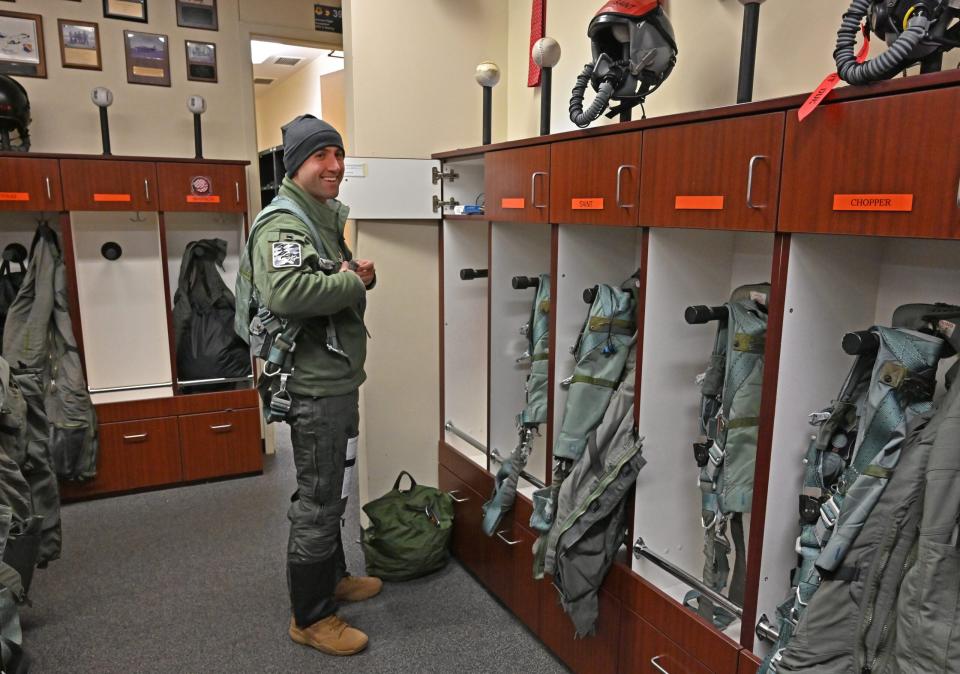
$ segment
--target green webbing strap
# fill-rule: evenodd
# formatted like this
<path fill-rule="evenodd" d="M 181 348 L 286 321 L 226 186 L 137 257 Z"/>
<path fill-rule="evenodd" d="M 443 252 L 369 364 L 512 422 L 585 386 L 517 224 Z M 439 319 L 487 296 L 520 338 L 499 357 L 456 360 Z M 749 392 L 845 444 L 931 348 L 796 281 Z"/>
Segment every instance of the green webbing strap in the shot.
<path fill-rule="evenodd" d="M 727 421 L 725 425 L 726 429 L 732 429 L 749 427 L 758 426 L 760 421 L 760 417 L 742 417 L 733 420 Z"/>
<path fill-rule="evenodd" d="M 634 322 L 621 319 L 612 319 L 600 316 L 591 316 L 588 321 L 588 330 L 595 332 L 608 332 L 616 334 L 633 335 L 635 331 Z"/>
<path fill-rule="evenodd" d="M 585 375 L 575 375 L 567 380 L 570 384 L 577 383 L 583 383 L 608 388 L 615 389 L 619 386 L 619 382 L 605 379 L 597 378 Z"/>
<path fill-rule="evenodd" d="M 531 362 L 533 362 L 549 360 L 549 353 L 543 353 L 541 354 L 534 354 L 531 358 Z"/>
<path fill-rule="evenodd" d="M 732 349 L 736 351 L 760 354 L 764 353 L 765 343 L 765 334 L 755 335 L 751 335 L 743 333 L 736 333 L 733 339 Z"/>

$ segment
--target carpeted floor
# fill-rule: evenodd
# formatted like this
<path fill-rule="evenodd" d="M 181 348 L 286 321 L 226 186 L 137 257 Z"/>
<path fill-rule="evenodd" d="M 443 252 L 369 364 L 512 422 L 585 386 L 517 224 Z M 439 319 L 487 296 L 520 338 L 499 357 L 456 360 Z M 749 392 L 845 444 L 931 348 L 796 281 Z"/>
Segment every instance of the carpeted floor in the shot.
<path fill-rule="evenodd" d="M 278 455 L 266 458 L 263 476 L 68 505 L 63 510 L 64 547 L 62 559 L 36 574 L 31 594 L 33 606 L 22 608 L 25 646 L 33 660 L 32 673 L 261 673 L 328 672 L 387 673 L 562 672 L 567 671 L 525 628 L 456 563 L 428 578 L 401 584 L 387 584 L 381 595 L 369 601 L 343 607 L 341 615 L 371 636 L 369 649 L 351 658 L 332 658 L 290 642 L 286 631 L 290 616 L 284 576 L 284 555 L 287 533 L 286 508 L 294 486 L 294 472 L 285 427 L 278 433 Z M 354 497 L 344 536 L 350 570 L 361 571 L 357 503 Z"/>

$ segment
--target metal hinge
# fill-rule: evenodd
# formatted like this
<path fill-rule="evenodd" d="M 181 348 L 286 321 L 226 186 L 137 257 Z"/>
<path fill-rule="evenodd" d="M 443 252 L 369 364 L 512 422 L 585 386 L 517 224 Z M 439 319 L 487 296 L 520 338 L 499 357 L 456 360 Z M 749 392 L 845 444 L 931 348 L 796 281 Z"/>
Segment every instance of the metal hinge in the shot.
<path fill-rule="evenodd" d="M 453 197 L 445 201 L 440 199 L 440 197 L 433 195 L 432 199 L 433 201 L 432 209 L 434 213 L 440 211 L 445 207 L 452 209 L 456 206 L 460 205 L 460 202 L 456 201 Z"/>
<path fill-rule="evenodd" d="M 432 183 L 435 185 L 445 178 L 451 182 L 452 182 L 459 178 L 459 174 L 454 169 L 450 169 L 447 171 L 442 171 L 436 167 L 432 167 Z"/>

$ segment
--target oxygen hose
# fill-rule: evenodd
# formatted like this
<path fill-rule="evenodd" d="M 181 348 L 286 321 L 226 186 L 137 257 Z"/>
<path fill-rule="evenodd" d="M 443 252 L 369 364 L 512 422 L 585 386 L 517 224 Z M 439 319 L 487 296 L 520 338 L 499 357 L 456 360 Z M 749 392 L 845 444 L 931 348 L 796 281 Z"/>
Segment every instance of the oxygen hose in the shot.
<path fill-rule="evenodd" d="M 592 122 L 599 118 L 606 108 L 615 90 L 614 83 L 605 78 L 598 90 L 597 95 L 587 111 L 583 112 L 584 95 L 594 71 L 594 64 L 586 64 L 583 71 L 577 78 L 572 93 L 569 105 L 570 120 L 580 128 L 586 128 Z"/>
<path fill-rule="evenodd" d="M 871 0 L 853 0 L 848 10 L 843 16 L 841 27 L 838 31 L 836 47 L 834 55 L 838 73 L 843 80 L 854 85 L 859 85 L 890 78 L 909 65 L 912 55 L 926 36 L 930 25 L 930 20 L 926 17 L 918 14 L 910 18 L 907 29 L 899 35 L 884 53 L 873 59 L 858 64 L 854 53 L 857 37 L 861 30 L 861 24 L 867 15 L 871 4 Z"/>

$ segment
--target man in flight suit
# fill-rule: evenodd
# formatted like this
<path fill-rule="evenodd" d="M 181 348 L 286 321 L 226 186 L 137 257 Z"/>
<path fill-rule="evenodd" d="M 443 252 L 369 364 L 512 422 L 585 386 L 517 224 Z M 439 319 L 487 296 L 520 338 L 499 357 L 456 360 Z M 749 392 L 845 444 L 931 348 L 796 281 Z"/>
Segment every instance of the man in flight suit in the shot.
<path fill-rule="evenodd" d="M 285 170 L 279 196 L 290 200 L 309 221 L 287 210 L 269 214 L 253 228 L 250 250 L 253 282 L 261 305 L 278 317 L 301 324 L 294 352 L 294 370 L 287 383 L 291 406 L 288 416 L 299 488 L 287 514 L 291 524 L 287 558 L 288 584 L 293 614 L 288 633 L 294 641 L 333 655 L 351 655 L 365 649 L 369 637 L 344 623 L 336 614 L 338 601 L 360 601 L 378 594 L 383 583 L 376 578 L 347 575 L 340 530 L 355 462 L 358 430 L 358 389 L 365 379 L 366 331 L 363 320 L 367 292 L 375 283 L 374 262 L 354 259 L 343 238 L 348 208 L 336 200 L 344 173 L 343 139 L 332 126 L 310 115 L 301 115 L 283 127 Z M 331 324 L 336 336 L 331 344 Z"/>

